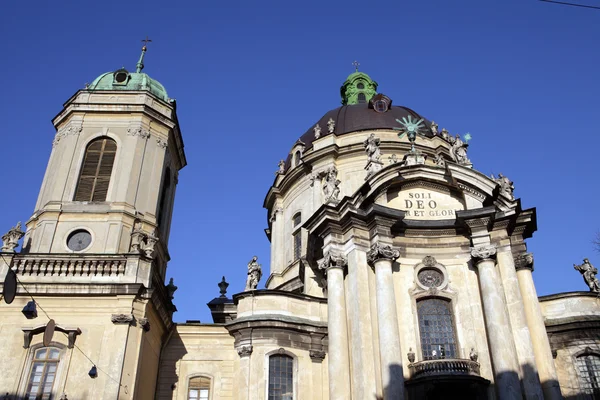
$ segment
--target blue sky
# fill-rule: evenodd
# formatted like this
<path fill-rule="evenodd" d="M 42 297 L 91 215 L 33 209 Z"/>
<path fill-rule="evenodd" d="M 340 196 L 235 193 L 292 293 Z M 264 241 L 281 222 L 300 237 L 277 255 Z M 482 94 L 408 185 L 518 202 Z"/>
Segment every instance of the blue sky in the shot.
<path fill-rule="evenodd" d="M 379 83 L 379 91 L 391 97 L 396 105 L 406 105 L 453 133 L 472 133 L 469 155 L 476 169 L 487 174 L 501 172 L 513 180 L 524 208 L 537 207 L 538 230 L 528 242 L 536 260 L 535 280 L 539 294 L 588 289 L 571 265 L 587 257 L 600 268 L 600 257 L 591 242 L 600 227 L 597 153 L 600 143 L 597 117 L 599 109 L 600 11 L 550 4 L 532 0 L 479 1 L 313 2 L 262 1 L 190 2 L 149 0 L 144 2 L 8 2 L 0 15 L 0 53 L 2 144 L 1 149 L 3 194 L 0 198 L 0 231 L 5 232 L 19 220 L 26 221 L 32 214 L 55 132 L 50 121 L 68 98 L 98 75 L 124 66 L 133 70 L 145 35 L 151 38 L 144 71 L 165 85 L 171 98 L 176 98 L 189 166 L 180 172 L 170 246 L 172 258 L 168 271 L 178 286 L 175 320 L 198 319 L 211 321 L 206 303 L 219 294 L 217 284 L 224 274 L 231 285 L 229 294 L 243 290 L 247 262 L 255 253 L 268 271 L 269 244 L 263 230 L 267 225 L 266 212 L 261 205 L 272 182 L 279 158 L 284 158 L 297 138 L 329 110 L 339 106 L 339 86 L 353 70 L 351 62 L 357 58 L 363 70 Z"/>

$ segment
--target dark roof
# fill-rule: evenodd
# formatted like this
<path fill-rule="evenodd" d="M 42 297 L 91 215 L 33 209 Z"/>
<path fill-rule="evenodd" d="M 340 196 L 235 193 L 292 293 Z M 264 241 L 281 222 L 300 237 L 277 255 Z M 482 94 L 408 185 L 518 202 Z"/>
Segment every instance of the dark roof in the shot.
<path fill-rule="evenodd" d="M 335 122 L 334 135 L 339 136 L 357 131 L 379 129 L 392 129 L 401 125 L 395 120 L 410 116 L 417 119 L 423 118 L 426 126 L 425 135 L 432 138 L 433 134 L 430 129 L 430 122 L 411 109 L 401 106 L 391 106 L 388 111 L 383 113 L 377 112 L 366 104 L 354 104 L 339 107 L 328 112 L 317 122 L 321 129 L 321 137 L 329 135 L 327 122 L 331 117 Z M 306 150 L 312 148 L 312 143 L 315 139 L 313 127 L 317 124 L 312 124 L 304 134 L 298 139 L 306 145 Z M 288 155 L 285 167 L 287 171 L 290 166 L 292 156 Z"/>

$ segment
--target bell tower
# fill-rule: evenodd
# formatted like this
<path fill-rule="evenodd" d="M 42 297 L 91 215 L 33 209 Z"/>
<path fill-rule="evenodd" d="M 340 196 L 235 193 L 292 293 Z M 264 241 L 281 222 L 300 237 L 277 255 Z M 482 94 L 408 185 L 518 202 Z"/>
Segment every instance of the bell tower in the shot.
<path fill-rule="evenodd" d="M 14 251 L 22 234 L 19 224 L 3 237 L 4 245 L 0 251 L 0 279 L 4 279 L 10 269 L 16 273 L 19 285 L 14 303 L 0 307 L 0 319 L 9 339 L 0 349 L 0 359 L 8 360 L 2 368 L 6 376 L 0 377 L 0 387 L 11 388 L 16 395 L 28 398 L 34 394 L 32 387 L 25 384 L 34 374 L 30 367 L 43 347 L 51 347 L 61 367 L 53 378 L 52 398 L 58 398 L 64 393 L 70 398 L 119 399 L 152 399 L 162 343 L 172 327 L 174 284 L 164 285 L 169 258 L 168 243 L 178 173 L 186 164 L 183 142 L 176 112 L 176 103 L 161 84 L 143 72 L 147 40 L 133 72 L 122 68 L 101 75 L 69 99 L 52 122 L 56 130 L 51 153 L 34 212 L 27 222 L 21 252 Z M 25 320 L 21 311 L 32 298 L 42 310 L 33 321 Z M 57 326 L 52 345 L 42 342 L 44 328 L 51 318 Z M 57 332 L 71 332 L 67 339 Z M 28 335 L 23 345 L 23 331 Z M 82 385 L 87 378 L 94 380 Z"/>

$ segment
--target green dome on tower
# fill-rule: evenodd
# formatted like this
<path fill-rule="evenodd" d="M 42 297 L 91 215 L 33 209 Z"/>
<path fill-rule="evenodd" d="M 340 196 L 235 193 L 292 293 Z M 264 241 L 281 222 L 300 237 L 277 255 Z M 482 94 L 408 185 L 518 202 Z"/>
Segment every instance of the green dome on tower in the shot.
<path fill-rule="evenodd" d="M 348 76 L 346 80 L 341 87 L 340 91 L 343 105 L 348 105 L 366 103 L 377 93 L 378 84 L 365 73 L 358 71 L 358 63 L 355 62 L 356 71 Z"/>
<path fill-rule="evenodd" d="M 163 85 L 146 74 L 141 72 L 144 67 L 143 60 L 147 48 L 144 46 L 139 60 L 136 66 L 136 72 L 130 72 L 123 68 L 110 72 L 105 73 L 96 78 L 87 88 L 89 91 L 148 91 L 165 102 L 169 102 L 169 98 L 166 90 Z"/>

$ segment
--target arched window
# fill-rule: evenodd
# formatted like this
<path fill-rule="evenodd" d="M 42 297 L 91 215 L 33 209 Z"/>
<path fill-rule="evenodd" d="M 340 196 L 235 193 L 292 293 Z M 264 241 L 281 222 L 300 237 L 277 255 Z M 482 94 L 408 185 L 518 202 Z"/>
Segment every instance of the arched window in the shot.
<path fill-rule="evenodd" d="M 53 387 L 55 383 L 60 356 L 60 349 L 52 347 L 43 347 L 35 350 L 28 378 L 27 388 L 25 398 L 28 400 L 49 400 L 54 398 L 53 393 Z"/>
<path fill-rule="evenodd" d="M 300 228 L 301 220 L 301 213 L 296 213 L 293 218 L 293 227 L 294 231 L 293 236 L 293 245 L 294 261 L 298 260 L 301 256 L 302 246 L 302 233 Z"/>
<path fill-rule="evenodd" d="M 157 214 L 158 218 L 159 228 L 164 229 L 164 223 L 166 222 L 168 211 L 167 212 L 171 181 L 171 171 L 168 166 L 165 171 L 165 175 L 163 179 L 163 184 L 159 202 L 159 209 Z"/>
<path fill-rule="evenodd" d="M 366 103 L 366 95 L 363 93 L 359 93 L 358 96 L 358 103 Z"/>
<path fill-rule="evenodd" d="M 74 199 L 76 201 L 96 201 L 101 202 L 106 200 L 111 175 L 117 148 L 116 141 L 106 137 L 102 137 L 92 141 L 87 146 L 80 174 Z"/>
<path fill-rule="evenodd" d="M 268 400 L 293 400 L 293 395 L 294 378 L 293 373 L 293 358 L 284 354 L 276 354 L 269 357 Z"/>
<path fill-rule="evenodd" d="M 580 388 L 581 392 L 592 395 L 594 399 L 600 398 L 600 356 L 593 354 L 585 354 L 576 358 L 576 364 L 579 374 Z"/>
<path fill-rule="evenodd" d="M 357 89 L 364 89 L 364 83 L 360 82 L 357 84 Z"/>
<path fill-rule="evenodd" d="M 195 377 L 190 379 L 188 387 L 188 400 L 210 400 L 210 393 L 211 379 L 207 377 L 199 376 L 201 377 Z"/>
<path fill-rule="evenodd" d="M 417 306 L 422 355 L 424 360 L 428 360 L 444 358 L 456 358 L 456 343 L 453 319 L 450 302 L 446 300 L 438 298 L 431 298 L 418 301 Z"/>

